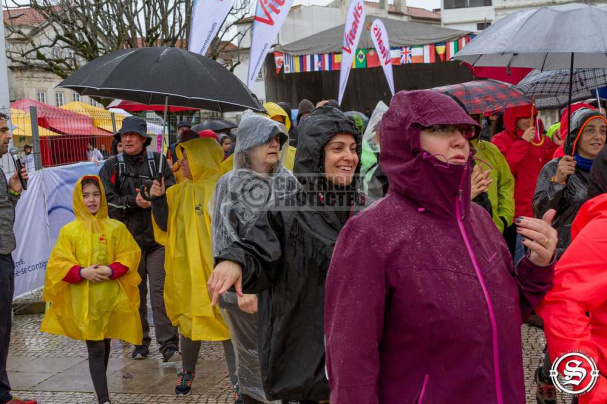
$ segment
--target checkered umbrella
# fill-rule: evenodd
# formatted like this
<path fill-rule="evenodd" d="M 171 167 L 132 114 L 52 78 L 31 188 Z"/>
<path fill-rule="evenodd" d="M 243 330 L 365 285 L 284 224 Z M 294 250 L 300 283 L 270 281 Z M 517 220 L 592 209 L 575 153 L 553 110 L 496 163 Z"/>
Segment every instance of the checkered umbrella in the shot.
<path fill-rule="evenodd" d="M 491 111 L 496 111 L 531 103 L 531 100 L 513 86 L 509 84 L 493 80 L 481 80 L 433 88 L 432 90 L 457 98 L 466 108 L 468 113 L 472 115 L 480 114 Z"/>
<path fill-rule="evenodd" d="M 535 103 L 538 108 L 560 108 L 568 104 L 570 80 L 570 73 L 568 69 L 544 71 L 535 70 L 528 74 L 516 87 L 520 91 L 527 96 L 536 100 Z M 596 97 L 596 89 L 607 86 L 607 70 L 603 69 L 574 69 L 572 85 L 572 102 L 580 101 Z"/>

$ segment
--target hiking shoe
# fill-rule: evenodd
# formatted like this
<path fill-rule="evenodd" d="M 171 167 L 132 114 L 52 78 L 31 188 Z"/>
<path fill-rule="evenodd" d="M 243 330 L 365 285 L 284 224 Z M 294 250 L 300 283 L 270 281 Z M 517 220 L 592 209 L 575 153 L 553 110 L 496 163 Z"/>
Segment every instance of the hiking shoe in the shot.
<path fill-rule="evenodd" d="M 541 374 L 542 366 L 540 365 L 536 370 L 534 378 L 536 385 L 536 400 L 537 404 L 557 404 L 556 393 L 556 389 L 551 380 L 545 381 Z"/>
<path fill-rule="evenodd" d="M 20 399 L 16 397 L 13 397 L 11 400 L 6 403 L 7 404 L 37 404 L 37 401 L 35 400 L 26 400 Z"/>
<path fill-rule="evenodd" d="M 179 373 L 177 383 L 175 389 L 175 395 L 180 396 L 186 396 L 191 393 L 192 385 L 195 375 L 195 373 L 187 371 L 188 370 L 183 370 L 183 372 Z"/>
<path fill-rule="evenodd" d="M 167 348 L 163 354 L 163 361 L 166 362 L 172 362 L 181 361 L 181 355 L 179 351 L 175 348 Z"/>
<path fill-rule="evenodd" d="M 141 346 L 140 347 L 136 347 L 134 351 L 132 353 L 132 359 L 138 360 L 142 359 L 146 359 L 148 355 L 148 348 Z"/>

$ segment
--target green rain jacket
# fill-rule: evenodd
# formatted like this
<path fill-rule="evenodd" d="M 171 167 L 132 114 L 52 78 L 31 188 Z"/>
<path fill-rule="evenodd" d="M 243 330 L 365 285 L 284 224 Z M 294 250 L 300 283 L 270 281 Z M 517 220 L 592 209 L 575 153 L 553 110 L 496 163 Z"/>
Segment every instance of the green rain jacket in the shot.
<path fill-rule="evenodd" d="M 484 170 L 491 169 L 490 177 L 492 181 L 488 191 L 490 201 L 492 206 L 493 220 L 501 233 L 513 222 L 514 216 L 514 179 L 506 160 L 500 151 L 494 144 L 480 139 L 476 139 L 471 142 L 476 151 L 475 157 L 476 161 Z"/>

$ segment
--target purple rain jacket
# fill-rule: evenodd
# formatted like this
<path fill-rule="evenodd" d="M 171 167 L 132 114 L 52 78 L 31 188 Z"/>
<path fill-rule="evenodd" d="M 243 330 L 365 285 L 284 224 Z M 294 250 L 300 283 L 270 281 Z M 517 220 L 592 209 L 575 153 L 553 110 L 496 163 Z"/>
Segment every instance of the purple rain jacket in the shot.
<path fill-rule="evenodd" d="M 350 220 L 339 235 L 327 278 L 325 308 L 326 359 L 331 390 L 331 404 L 368 404 L 447 403 L 451 402 L 525 404 L 525 390 L 522 360 L 521 323 L 540 302 L 552 285 L 554 264 L 540 268 L 524 257 L 514 271 L 508 248 L 488 213 L 470 201 L 471 167 L 445 164 L 420 149 L 420 129 L 436 124 L 475 124 L 459 106 L 447 96 L 429 91 L 402 91 L 394 97 L 381 125 L 381 164 L 389 179 L 390 191 L 387 196 Z"/>

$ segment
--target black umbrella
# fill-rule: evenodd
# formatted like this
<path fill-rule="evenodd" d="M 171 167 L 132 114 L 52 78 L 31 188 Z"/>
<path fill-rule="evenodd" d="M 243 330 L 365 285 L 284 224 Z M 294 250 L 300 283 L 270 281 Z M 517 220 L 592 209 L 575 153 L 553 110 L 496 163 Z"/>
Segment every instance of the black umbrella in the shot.
<path fill-rule="evenodd" d="M 100 57 L 88 63 L 59 84 L 58 87 L 69 88 L 83 95 L 116 98 L 148 104 L 161 104 L 197 108 L 225 112 L 250 109 L 261 111 L 262 109 L 256 98 L 245 85 L 232 73 L 220 64 L 210 59 L 182 48 L 168 47 L 151 47 L 116 51 Z"/>
<path fill-rule="evenodd" d="M 180 48 L 170 47 L 150 47 L 116 51 L 100 57 L 88 63 L 59 84 L 58 87 L 68 88 L 84 95 L 115 98 L 149 104 L 165 104 L 165 124 L 169 105 L 198 108 L 223 112 L 251 109 L 261 111 L 262 109 L 257 99 L 250 91 L 234 74 L 218 63 L 201 55 Z M 160 160 L 159 175 L 163 172 L 163 159 Z M 161 141 L 164 148 L 165 134 Z"/>
<path fill-rule="evenodd" d="M 215 120 L 203 123 L 195 125 L 192 129 L 197 132 L 205 130 L 211 130 L 217 133 L 225 131 L 238 127 L 235 123 L 225 120 Z"/>

